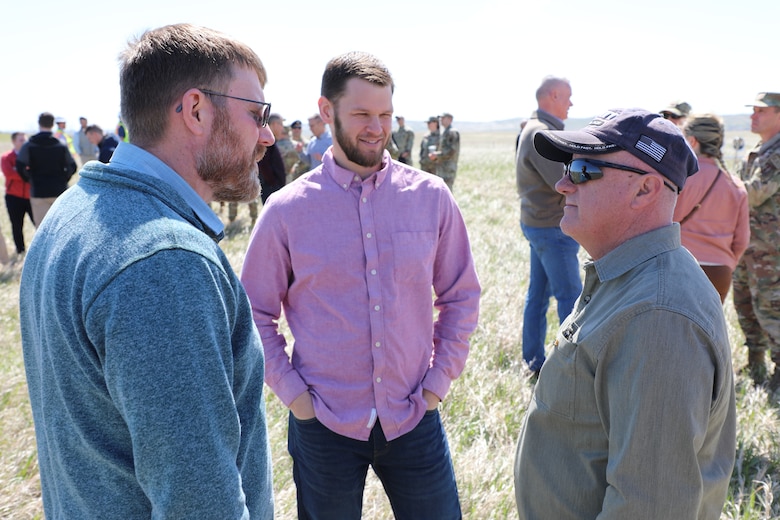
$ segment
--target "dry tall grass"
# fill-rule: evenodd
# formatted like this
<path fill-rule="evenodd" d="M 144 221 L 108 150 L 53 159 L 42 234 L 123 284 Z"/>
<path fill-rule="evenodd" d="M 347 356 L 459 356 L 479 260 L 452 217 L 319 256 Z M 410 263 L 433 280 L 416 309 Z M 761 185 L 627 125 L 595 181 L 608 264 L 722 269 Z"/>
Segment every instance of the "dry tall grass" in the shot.
<path fill-rule="evenodd" d="M 462 151 L 455 193 L 469 227 L 475 257 L 483 287 L 480 324 L 472 339 L 472 351 L 463 375 L 453 385 L 442 411 L 454 458 L 464 513 L 466 519 L 506 519 L 515 517 L 512 473 L 515 444 L 531 390 L 523 376 L 520 349 L 522 308 L 528 273 L 527 248 L 519 229 L 513 165 L 514 135 L 509 133 L 467 133 L 462 136 Z M 17 294 L 20 263 L 0 271 L 0 484 L 0 518 L 26 519 L 42 517 L 32 421 L 27 398 L 18 328 Z M 722 519 L 755 519 L 780 518 L 780 425 L 777 400 L 769 398 L 762 389 L 754 389 L 742 375 L 737 376 L 739 419 L 738 453 L 729 496 Z M 268 412 L 274 464 L 277 519 L 295 519 L 295 489 L 292 482 L 290 461 L 286 451 L 286 410 L 269 391 Z M 236 269 L 240 269 L 248 236 L 249 218 L 243 205 L 237 222 L 228 228 L 228 238 L 221 244 Z M 364 502 L 364 518 L 392 519 L 388 503 L 377 479 L 370 475 Z M 744 366 L 746 358 L 731 302 L 725 305 L 736 367 Z M 4 209 L 0 215 L 0 224 L 10 248 L 10 232 Z M 550 336 L 555 331 L 555 305 L 550 310 Z"/>

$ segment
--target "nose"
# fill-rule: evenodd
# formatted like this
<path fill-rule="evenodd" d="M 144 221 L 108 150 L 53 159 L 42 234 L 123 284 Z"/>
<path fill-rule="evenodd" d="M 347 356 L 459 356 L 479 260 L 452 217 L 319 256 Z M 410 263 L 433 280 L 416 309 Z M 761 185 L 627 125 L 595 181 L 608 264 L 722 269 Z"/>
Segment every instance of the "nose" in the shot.
<path fill-rule="evenodd" d="M 381 123 L 380 117 L 376 117 L 370 117 L 367 125 L 366 125 L 369 132 L 377 134 L 383 131 L 382 121 Z"/>
<path fill-rule="evenodd" d="M 564 174 L 555 185 L 555 189 L 559 194 L 565 195 L 574 191 L 575 185 L 571 181 L 568 175 Z"/>
<path fill-rule="evenodd" d="M 275 138 L 272 131 L 268 125 L 259 128 L 258 143 L 266 147 L 273 145 L 275 142 Z"/>

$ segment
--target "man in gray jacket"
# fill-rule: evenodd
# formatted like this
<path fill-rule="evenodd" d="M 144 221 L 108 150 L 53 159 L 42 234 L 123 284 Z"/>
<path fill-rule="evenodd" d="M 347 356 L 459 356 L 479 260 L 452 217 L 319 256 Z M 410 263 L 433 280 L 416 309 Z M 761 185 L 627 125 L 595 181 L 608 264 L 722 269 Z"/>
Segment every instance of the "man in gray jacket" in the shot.
<path fill-rule="evenodd" d="M 530 246 L 530 275 L 523 316 L 522 347 L 523 358 L 535 380 L 545 360 L 544 342 L 547 330 L 547 313 L 550 297 L 556 297 L 558 317 L 561 323 L 571 310 L 581 288 L 580 276 L 577 255 L 579 247 L 576 242 L 562 233 L 558 224 L 563 214 L 563 197 L 555 191 L 554 185 L 562 176 L 564 166 L 540 156 L 533 146 L 535 135 L 543 130 L 562 130 L 572 104 L 570 100 L 572 92 L 568 80 L 550 76 L 545 78 L 536 93 L 538 108 L 531 116 L 521 133 L 516 165 L 517 187 L 521 205 L 521 229 Z"/>
<path fill-rule="evenodd" d="M 209 207 L 211 200 L 248 201 L 260 195 L 257 161 L 274 141 L 267 123 L 271 105 L 264 102 L 265 68 L 251 48 L 212 30 L 181 24 L 148 31 L 130 44 L 120 57 L 121 111 L 132 140 L 117 148 L 108 164 L 92 160 L 82 169 L 79 182 L 61 197 L 38 229 L 26 258 L 20 289 L 20 315 L 25 366 L 36 433 L 44 510 L 47 518 L 112 519 L 273 519 L 272 481 L 263 392 L 264 356 L 247 295 L 217 242 L 224 236 L 222 223 Z"/>

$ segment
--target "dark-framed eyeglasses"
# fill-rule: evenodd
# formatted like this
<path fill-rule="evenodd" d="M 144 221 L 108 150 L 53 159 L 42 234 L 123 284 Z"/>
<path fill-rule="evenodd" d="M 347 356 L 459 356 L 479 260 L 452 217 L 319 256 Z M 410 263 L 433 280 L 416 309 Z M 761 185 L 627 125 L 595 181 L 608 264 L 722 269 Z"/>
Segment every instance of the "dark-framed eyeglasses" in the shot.
<path fill-rule="evenodd" d="M 650 174 L 650 172 L 629 166 L 603 161 L 592 159 L 577 158 L 566 163 L 564 175 L 568 177 L 573 184 L 582 184 L 591 180 L 599 179 L 603 177 L 602 167 L 609 168 L 636 173 L 642 175 Z M 664 185 L 675 193 L 679 193 L 680 190 L 664 180 Z"/>
<path fill-rule="evenodd" d="M 264 102 L 240 97 L 225 94 L 206 89 L 199 89 L 204 93 L 208 95 L 219 96 L 252 103 L 260 105 L 261 109 L 260 116 L 256 119 L 259 126 L 263 127 L 267 126 L 271 113 L 271 103 Z"/>
<path fill-rule="evenodd" d="M 238 100 L 252 103 L 260 105 L 261 110 L 259 116 L 254 117 L 259 127 L 267 127 L 271 113 L 271 103 L 270 103 L 239 97 L 200 88 L 201 92 L 208 95 L 224 97 Z M 176 112 L 179 113 L 183 110 L 181 104 L 176 107 Z"/>
<path fill-rule="evenodd" d="M 677 115 L 670 112 L 663 112 L 662 115 L 664 119 L 667 119 L 676 120 L 680 119 L 684 116 L 680 115 Z"/>

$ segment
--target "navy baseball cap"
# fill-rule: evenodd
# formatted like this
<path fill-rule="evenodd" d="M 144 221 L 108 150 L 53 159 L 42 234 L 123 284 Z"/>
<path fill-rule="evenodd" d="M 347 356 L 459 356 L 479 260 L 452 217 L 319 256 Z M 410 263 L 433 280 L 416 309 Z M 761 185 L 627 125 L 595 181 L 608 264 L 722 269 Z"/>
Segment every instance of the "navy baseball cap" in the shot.
<path fill-rule="evenodd" d="M 676 125 L 659 114 L 636 108 L 630 109 L 612 109 L 594 118 L 585 128 L 575 131 L 559 131 L 545 130 L 535 134 L 534 147 L 544 157 L 552 161 L 566 163 L 570 161 L 574 153 L 586 155 L 604 154 L 625 150 L 650 166 L 677 186 L 681 190 L 687 178 L 698 171 L 698 162 L 695 154 Z"/>

